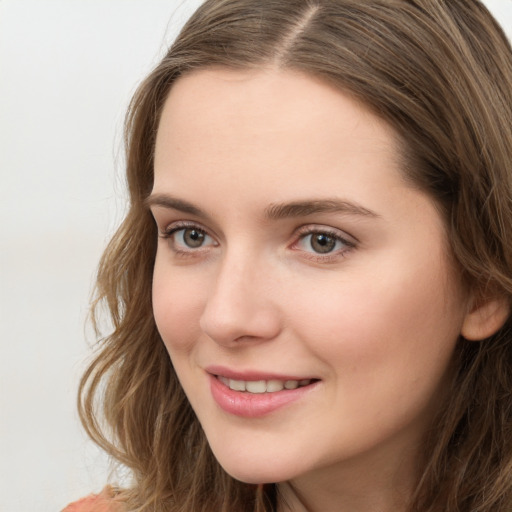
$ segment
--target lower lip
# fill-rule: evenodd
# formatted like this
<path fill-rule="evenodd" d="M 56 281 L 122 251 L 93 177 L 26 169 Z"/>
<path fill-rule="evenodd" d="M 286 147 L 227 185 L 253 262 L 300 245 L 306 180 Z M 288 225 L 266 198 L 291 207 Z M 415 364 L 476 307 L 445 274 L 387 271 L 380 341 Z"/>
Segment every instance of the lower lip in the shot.
<path fill-rule="evenodd" d="M 212 395 L 217 404 L 226 412 L 238 416 L 248 418 L 255 418 L 267 415 L 298 400 L 308 393 L 316 387 L 317 381 L 305 386 L 290 390 L 284 390 L 271 393 L 261 393 L 255 394 L 248 392 L 241 392 L 232 390 L 213 375 L 210 375 L 210 386 Z"/>

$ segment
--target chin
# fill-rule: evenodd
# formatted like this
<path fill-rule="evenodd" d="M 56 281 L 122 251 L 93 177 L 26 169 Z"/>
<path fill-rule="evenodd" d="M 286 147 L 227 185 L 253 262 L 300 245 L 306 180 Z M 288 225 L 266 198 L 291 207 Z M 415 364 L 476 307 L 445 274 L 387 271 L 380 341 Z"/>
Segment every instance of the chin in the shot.
<path fill-rule="evenodd" d="M 254 468 L 246 467 L 241 468 L 239 467 L 233 468 L 224 466 L 221 464 L 224 470 L 234 479 L 247 484 L 261 484 L 276 483 L 290 479 L 281 472 L 262 470 L 254 470 Z"/>
<path fill-rule="evenodd" d="M 275 483 L 285 481 L 297 476 L 298 470 L 298 465 L 289 463 L 278 456 L 280 460 L 276 461 L 274 457 L 265 457 L 265 460 L 255 459 L 249 456 L 243 457 L 243 453 L 236 457 L 218 456 L 214 451 L 214 454 L 222 467 L 230 476 L 239 481 L 250 484 L 260 484 Z"/>

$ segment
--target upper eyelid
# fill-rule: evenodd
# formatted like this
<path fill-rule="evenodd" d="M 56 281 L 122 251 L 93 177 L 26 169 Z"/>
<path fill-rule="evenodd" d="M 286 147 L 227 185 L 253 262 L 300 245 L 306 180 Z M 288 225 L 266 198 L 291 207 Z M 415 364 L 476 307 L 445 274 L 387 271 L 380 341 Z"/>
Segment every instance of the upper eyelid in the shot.
<path fill-rule="evenodd" d="M 166 208 L 156 204 L 148 207 L 148 211 L 152 216 L 155 222 L 159 228 L 165 226 L 180 222 L 189 223 L 192 225 L 196 225 L 204 230 L 212 231 L 205 227 L 202 220 L 194 218 L 195 217 L 193 213 L 187 214 L 171 208 Z"/>
<path fill-rule="evenodd" d="M 165 223 L 165 227 L 162 229 L 158 229 L 165 234 L 182 229 L 195 228 L 205 233 L 213 238 L 214 236 L 209 229 L 205 227 L 200 223 L 193 221 L 185 221 L 179 220 L 181 221 L 176 221 Z"/>
<path fill-rule="evenodd" d="M 298 228 L 296 231 L 299 235 L 304 236 L 314 233 L 325 233 L 336 237 L 351 243 L 355 244 L 359 244 L 360 242 L 355 236 L 351 234 L 344 230 L 330 226 L 318 224 L 308 224 Z"/>

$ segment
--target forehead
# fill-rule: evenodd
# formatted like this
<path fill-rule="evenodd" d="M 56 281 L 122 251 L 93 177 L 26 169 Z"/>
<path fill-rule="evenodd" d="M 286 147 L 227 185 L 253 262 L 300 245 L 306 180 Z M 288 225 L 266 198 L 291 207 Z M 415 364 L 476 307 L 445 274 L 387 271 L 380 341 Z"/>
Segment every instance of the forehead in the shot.
<path fill-rule="evenodd" d="M 209 202 L 212 209 L 221 208 L 230 215 L 251 204 L 260 211 L 271 203 L 299 201 L 305 198 L 348 197 L 359 204 L 378 198 L 384 199 L 383 190 L 405 185 L 399 165 L 400 155 L 395 133 L 386 123 L 348 95 L 316 78 L 297 72 L 277 70 L 239 71 L 213 69 L 197 71 L 180 78 L 170 91 L 163 110 L 157 136 L 155 155 L 155 179 L 153 192 L 179 194 L 183 199 L 202 204 Z"/>
<path fill-rule="evenodd" d="M 264 70 L 236 71 L 221 69 L 210 69 L 190 73 L 179 79 L 172 88 L 165 103 L 158 131 L 156 147 L 156 169 L 170 159 L 185 158 L 200 158 L 201 154 L 208 153 L 209 166 L 215 162 L 210 159 L 215 157 L 234 160 L 239 156 L 255 157 L 264 164 L 265 155 L 292 159 L 298 156 L 302 161 L 305 153 L 313 156 L 316 150 L 324 152 L 327 156 L 334 151 L 341 152 L 348 158 L 381 151 L 389 156 L 397 154 L 396 134 L 388 125 L 355 100 L 337 89 L 313 77 L 293 71 Z"/>
<path fill-rule="evenodd" d="M 371 137 L 375 143 L 379 138 L 382 143 L 388 144 L 392 130 L 389 126 L 352 97 L 315 77 L 294 71 L 269 69 L 253 70 L 231 70 L 217 68 L 196 71 L 181 77 L 172 87 L 165 104 L 159 134 L 179 123 L 180 130 L 172 135 L 186 134 L 185 129 L 192 127 L 197 135 L 202 135 L 201 127 L 208 131 L 216 122 L 224 128 L 237 128 L 245 122 L 243 136 L 249 131 L 251 136 L 263 132 L 284 130 L 288 132 L 294 126 L 296 132 L 312 132 L 318 122 L 331 129 L 342 130 L 347 137 L 347 128 L 354 131 L 354 138 Z M 364 130 L 355 131 L 356 125 L 362 122 L 366 125 Z M 386 131 L 385 138 L 379 137 Z"/>

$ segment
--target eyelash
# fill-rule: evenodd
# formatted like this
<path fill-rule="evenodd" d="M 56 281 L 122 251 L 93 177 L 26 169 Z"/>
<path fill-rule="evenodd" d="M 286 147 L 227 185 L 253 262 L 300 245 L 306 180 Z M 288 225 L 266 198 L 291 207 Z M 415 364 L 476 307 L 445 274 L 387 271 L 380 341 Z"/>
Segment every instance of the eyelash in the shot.
<path fill-rule="evenodd" d="M 348 239 L 348 237 L 344 236 L 338 231 L 331 228 L 321 227 L 305 226 L 298 229 L 298 240 L 292 244 L 292 249 L 296 247 L 309 236 L 314 235 L 324 235 L 334 240 L 336 243 L 341 242 L 344 246 L 344 248 L 336 250 L 324 254 L 320 253 L 304 251 L 306 258 L 317 262 L 326 263 L 333 262 L 346 255 L 350 251 L 356 248 L 356 242 Z"/>
<path fill-rule="evenodd" d="M 302 250 L 306 258 L 313 261 L 327 263 L 337 260 L 348 252 L 356 248 L 358 242 L 347 239 L 348 237 L 343 236 L 339 231 L 323 227 L 304 226 L 297 230 L 297 235 L 298 239 L 291 245 L 292 250 Z M 192 229 L 205 236 L 213 238 L 206 229 L 194 223 L 181 221 L 171 225 L 158 235 L 159 237 L 169 241 L 171 248 L 176 255 L 182 257 L 192 257 L 201 254 L 206 248 L 201 246 L 197 248 L 181 249 L 177 248 L 174 244 L 173 235 L 183 230 Z M 344 246 L 344 248 L 323 254 L 312 251 L 311 252 L 298 248 L 299 244 L 312 235 L 324 235 L 334 240 L 335 244 L 341 242 Z"/>
<path fill-rule="evenodd" d="M 193 223 L 181 221 L 173 224 L 160 233 L 159 237 L 165 240 L 168 240 L 169 244 L 176 255 L 182 257 L 192 257 L 204 251 L 204 248 L 200 247 L 196 249 L 191 248 L 187 250 L 177 248 L 174 243 L 173 236 L 180 231 L 192 229 L 203 235 L 213 238 L 208 234 L 207 230 Z"/>

